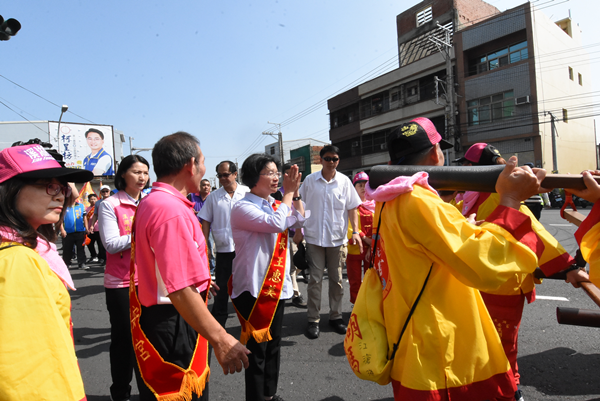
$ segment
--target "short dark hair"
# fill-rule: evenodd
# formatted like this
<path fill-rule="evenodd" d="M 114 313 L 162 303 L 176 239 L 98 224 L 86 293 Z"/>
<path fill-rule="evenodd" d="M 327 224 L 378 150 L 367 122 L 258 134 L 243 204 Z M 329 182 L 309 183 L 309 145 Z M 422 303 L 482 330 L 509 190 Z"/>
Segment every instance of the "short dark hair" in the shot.
<path fill-rule="evenodd" d="M 96 133 L 104 140 L 104 135 L 100 130 L 93 128 L 89 128 L 85 133 L 85 138 L 87 138 L 89 133 L 91 132 Z"/>
<path fill-rule="evenodd" d="M 52 224 L 45 224 L 40 226 L 37 230 L 32 226 L 28 222 L 17 209 L 16 201 L 18 194 L 24 186 L 40 182 L 49 183 L 53 179 L 40 179 L 14 177 L 6 181 L 0 183 L 0 199 L 4 200 L 0 204 L 0 226 L 8 228 L 16 232 L 17 236 L 21 238 L 24 245 L 32 249 L 37 248 L 38 236 L 44 239 L 48 242 L 56 242 L 56 234 Z M 60 219 L 62 221 L 67 208 L 68 198 L 65 197 Z M 59 179 L 60 185 L 68 185 L 66 181 Z M 2 239 L 3 243 L 7 239 Z"/>
<path fill-rule="evenodd" d="M 208 182 L 210 185 L 210 180 L 206 179 L 202 179 L 201 181 L 201 185 L 203 182 Z"/>
<path fill-rule="evenodd" d="M 242 183 L 251 189 L 256 186 L 260 177 L 260 172 L 264 169 L 266 165 L 272 162 L 276 165 L 279 170 L 280 166 L 279 161 L 270 155 L 264 154 L 253 154 L 248 157 L 244 162 L 241 168 L 241 179 Z"/>
<path fill-rule="evenodd" d="M 228 163 L 229 170 L 229 174 L 230 172 L 232 174 L 237 172 L 237 165 L 231 161 L 227 160 L 223 160 L 225 161 L 221 161 L 216 167 L 216 171 L 218 174 L 218 170 L 221 164 L 226 163 Z"/>
<path fill-rule="evenodd" d="M 340 150 L 339 149 L 337 146 L 333 145 L 327 145 L 323 147 L 320 152 L 320 156 L 321 158 L 327 153 L 333 153 L 337 155 L 339 155 Z"/>
<path fill-rule="evenodd" d="M 195 158 L 195 164 L 199 165 L 199 155 L 198 151 L 199 141 L 196 137 L 186 132 L 180 131 L 161 138 L 155 145 L 152 152 L 152 158 L 156 175 L 159 179 L 163 177 L 179 173 L 192 158 Z"/>
<path fill-rule="evenodd" d="M 94 193 L 92 193 L 88 195 L 88 201 L 92 198 L 90 197 L 94 197 L 98 198 L 98 196 Z"/>
<path fill-rule="evenodd" d="M 140 155 L 128 155 L 120 163 L 114 179 L 114 184 L 116 189 L 121 190 L 125 190 L 126 186 L 126 183 L 122 175 L 126 173 L 132 166 L 134 164 L 138 162 L 146 165 L 149 169 L 150 167 L 148 161 Z"/>

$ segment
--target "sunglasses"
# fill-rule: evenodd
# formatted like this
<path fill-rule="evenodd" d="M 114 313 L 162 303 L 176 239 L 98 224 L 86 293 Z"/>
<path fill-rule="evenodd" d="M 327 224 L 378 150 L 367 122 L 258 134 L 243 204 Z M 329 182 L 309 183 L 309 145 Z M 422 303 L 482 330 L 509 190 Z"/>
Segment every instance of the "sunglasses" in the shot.
<path fill-rule="evenodd" d="M 222 178 L 227 178 L 231 175 L 233 174 L 231 173 L 219 173 L 221 174 L 217 174 L 217 178 L 221 179 Z"/>
<path fill-rule="evenodd" d="M 30 185 L 39 186 L 45 186 L 46 188 L 46 193 L 51 196 L 55 196 L 62 192 L 65 196 L 66 197 L 70 197 L 72 193 L 72 188 L 69 186 L 63 186 L 59 184 L 51 183 L 47 184 L 32 184 Z"/>
<path fill-rule="evenodd" d="M 323 161 L 324 160 L 327 162 L 335 162 L 339 161 L 339 158 L 337 157 L 333 157 L 325 156 L 327 157 L 323 157 Z"/>

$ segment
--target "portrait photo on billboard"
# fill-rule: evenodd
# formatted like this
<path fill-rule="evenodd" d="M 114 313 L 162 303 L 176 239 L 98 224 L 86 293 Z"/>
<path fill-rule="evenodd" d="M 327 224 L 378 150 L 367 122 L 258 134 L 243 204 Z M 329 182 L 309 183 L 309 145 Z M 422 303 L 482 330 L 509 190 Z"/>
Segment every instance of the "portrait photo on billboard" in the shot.
<path fill-rule="evenodd" d="M 107 125 L 68 123 L 60 122 L 60 129 L 57 122 L 49 122 L 50 141 L 63 156 L 66 167 L 85 169 L 93 172 L 95 176 L 111 176 L 115 174 L 114 163 L 113 126 Z"/>

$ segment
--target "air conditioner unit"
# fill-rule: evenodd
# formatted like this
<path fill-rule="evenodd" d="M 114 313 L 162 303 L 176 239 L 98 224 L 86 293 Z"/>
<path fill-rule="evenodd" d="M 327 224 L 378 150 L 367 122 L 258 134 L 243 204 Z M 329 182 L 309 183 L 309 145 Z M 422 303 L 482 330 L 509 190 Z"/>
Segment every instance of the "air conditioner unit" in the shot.
<path fill-rule="evenodd" d="M 529 104 L 530 102 L 529 96 L 522 96 L 524 97 L 519 97 L 515 99 L 515 104 L 518 105 L 525 104 Z"/>

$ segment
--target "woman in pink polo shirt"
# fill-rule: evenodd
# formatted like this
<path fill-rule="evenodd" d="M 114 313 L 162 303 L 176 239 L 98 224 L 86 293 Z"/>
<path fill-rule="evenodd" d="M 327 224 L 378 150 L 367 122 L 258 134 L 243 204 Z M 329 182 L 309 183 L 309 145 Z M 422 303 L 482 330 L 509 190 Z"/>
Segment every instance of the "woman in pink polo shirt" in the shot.
<path fill-rule="evenodd" d="M 139 202 L 142 197 L 142 192 L 149 184 L 149 164 L 143 157 L 136 155 L 128 155 L 120 164 L 115 179 L 115 186 L 118 192 L 101 202 L 98 213 L 99 230 L 101 239 L 107 253 L 107 258 L 104 282 L 107 307 L 110 317 L 111 331 L 110 359 L 112 383 L 110 390 L 113 401 L 119 401 L 130 399 L 131 382 L 135 361 L 130 329 L 129 306 L 129 279 L 131 247 L 131 231 L 133 218 Z"/>

